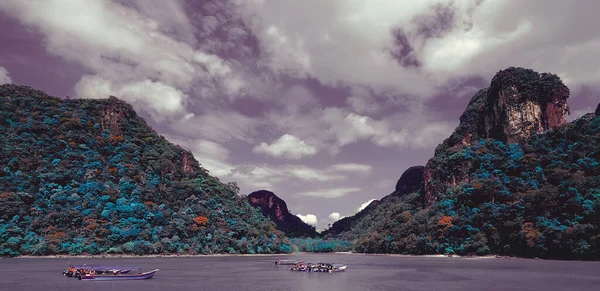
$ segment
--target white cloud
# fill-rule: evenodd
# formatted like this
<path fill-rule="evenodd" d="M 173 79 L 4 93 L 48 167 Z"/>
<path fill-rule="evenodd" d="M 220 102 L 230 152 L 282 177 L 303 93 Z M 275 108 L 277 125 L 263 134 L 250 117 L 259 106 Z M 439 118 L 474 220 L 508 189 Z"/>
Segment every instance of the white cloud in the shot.
<path fill-rule="evenodd" d="M 298 195 L 305 196 L 325 198 L 337 198 L 342 197 L 348 194 L 356 192 L 361 191 L 361 188 L 357 187 L 340 187 L 336 188 L 332 188 L 301 192 L 297 193 Z"/>
<path fill-rule="evenodd" d="M 197 136 L 220 143 L 227 143 L 233 141 L 242 141 L 250 143 L 254 143 L 259 133 L 258 129 L 261 125 L 261 121 L 241 114 L 235 111 L 226 109 L 215 109 L 207 111 L 189 118 L 176 121 L 170 124 L 171 129 L 183 135 Z"/>
<path fill-rule="evenodd" d="M 194 49 L 190 44 L 191 28 L 183 9 L 175 2 L 163 3 L 155 0 L 151 6 L 145 1 L 134 2 L 141 12 L 122 4 L 110 1 L 80 1 L 76 0 L 20 1 L 0 1 L 0 10 L 7 14 L 18 18 L 22 22 L 39 30 L 46 40 L 46 47 L 49 52 L 80 64 L 93 73 L 82 77 L 77 86 L 77 93 L 87 98 L 94 96 L 98 97 L 101 93 L 92 93 L 94 85 L 99 85 L 104 98 L 108 93 L 132 102 L 138 109 L 149 110 L 153 117 L 160 121 L 165 116 L 177 116 L 187 114 L 181 110 L 185 105 L 186 93 L 194 88 L 203 88 L 194 91 L 195 95 L 206 98 L 213 98 L 218 95 L 238 96 L 245 85 L 239 66 L 212 54 Z"/>
<path fill-rule="evenodd" d="M 336 172 L 328 171 L 297 164 L 290 164 L 275 166 L 264 164 L 246 164 L 238 164 L 229 174 L 223 177 L 233 181 L 237 181 L 241 188 L 245 191 L 253 191 L 259 189 L 272 189 L 277 185 L 305 185 L 306 182 L 320 182 L 324 183 L 345 180 L 347 177 Z"/>
<path fill-rule="evenodd" d="M 368 89 L 363 86 L 353 86 L 351 94 L 348 98 L 347 101 L 348 104 L 356 113 L 361 114 L 369 115 L 378 113 L 382 110 L 380 103 L 371 93 Z"/>
<path fill-rule="evenodd" d="M 182 115 L 185 111 L 185 105 L 187 97 L 182 91 L 160 82 L 154 82 L 148 79 L 124 84 L 116 88 L 112 82 L 98 75 L 91 76 L 85 74 L 76 85 L 75 90 L 78 96 L 82 98 L 106 98 L 111 94 L 130 103 L 150 113 L 154 120 L 161 121 L 170 116 L 177 114 Z"/>
<path fill-rule="evenodd" d="M 275 0 L 273 1 L 240 1 L 248 23 L 258 37 L 261 47 L 268 56 L 265 62 L 276 71 L 293 72 L 299 76 L 310 75 L 327 84 L 337 85 L 338 81 L 353 84 L 365 84 L 379 89 L 394 88 L 407 93 L 427 93 L 432 91 L 432 85 L 437 81 L 421 74 L 416 70 L 407 70 L 398 66 L 386 49 L 393 44 L 391 28 L 407 23 L 414 14 L 425 10 L 434 1 L 384 1 L 375 5 L 369 5 L 362 1 L 295 1 Z"/>
<path fill-rule="evenodd" d="M 163 134 L 167 140 L 184 148 L 192 152 L 194 158 L 200 162 L 203 168 L 207 169 L 212 175 L 219 177 L 223 177 L 230 174 L 230 173 L 234 168 L 234 166 L 227 162 L 230 154 L 229 150 L 222 145 L 208 140 L 196 139 L 190 139 Z"/>
<path fill-rule="evenodd" d="M 253 150 L 256 153 L 263 153 L 275 157 L 284 157 L 290 159 L 299 159 L 306 156 L 311 156 L 317 153 L 316 149 L 298 138 L 289 134 L 285 134 L 270 144 L 263 142 L 261 144 L 254 147 Z"/>
<path fill-rule="evenodd" d="M 568 86 L 584 84 L 600 85 L 600 66 L 588 60 L 600 59 L 600 39 L 595 29 L 599 23 L 593 12 L 600 9 L 600 3 L 594 1 L 560 2 L 549 4 L 545 0 L 518 1 L 438 0 L 422 1 L 400 0 L 378 1 L 376 6 L 364 0 L 299 1 L 289 0 L 265 0 L 261 1 L 238 1 L 247 23 L 257 36 L 265 57 L 264 63 L 279 72 L 293 72 L 298 75 L 314 77 L 323 83 L 336 86 L 342 84 L 370 86 L 377 91 L 391 89 L 399 94 L 407 94 L 420 99 L 429 99 L 440 86 L 455 77 L 477 75 L 489 78 L 498 70 L 514 65 L 525 66 L 539 71 L 556 73 L 564 77 Z M 348 102 L 358 114 L 371 114 L 378 110 L 359 95 L 353 95 Z M 422 63 L 419 68 L 401 66 L 389 55 L 400 50 Z M 404 42 L 394 38 L 393 31 L 401 31 Z"/>
<path fill-rule="evenodd" d="M 362 140 L 369 139 L 379 146 L 396 146 L 404 148 L 421 148 L 435 146 L 454 129 L 455 124 L 447 122 L 431 120 L 426 120 L 425 118 L 432 119 L 419 112 L 410 112 L 404 115 L 403 119 L 406 120 L 411 117 L 421 122 L 417 124 L 414 120 L 410 123 L 399 123 L 403 125 L 402 129 L 398 130 L 393 129 L 386 120 L 376 120 L 368 116 L 361 115 L 338 108 L 327 108 L 324 112 L 323 119 L 329 126 L 328 131 L 336 137 L 338 146 L 342 146 Z"/>
<path fill-rule="evenodd" d="M 4 67 L 0 66 L 0 84 L 5 84 L 12 83 L 12 81 L 10 77 L 9 78 L 9 73 Z"/>
<path fill-rule="evenodd" d="M 300 215 L 302 214 L 297 214 L 296 216 L 298 217 L 304 222 L 310 225 L 315 226 L 317 226 L 316 225 L 318 221 L 316 216 L 312 214 Z"/>
<path fill-rule="evenodd" d="M 313 180 L 320 181 L 324 181 L 341 180 L 346 178 L 341 175 L 333 173 L 329 174 L 324 171 L 322 171 L 302 165 L 288 165 L 280 168 L 282 170 L 302 180 L 308 181 Z"/>
<path fill-rule="evenodd" d="M 370 173 L 372 171 L 373 167 L 369 165 L 364 164 L 350 163 L 342 163 L 340 164 L 335 164 L 329 167 L 332 171 L 348 172 L 352 172 L 366 174 Z"/>
<path fill-rule="evenodd" d="M 361 211 L 365 208 L 372 202 L 377 199 L 372 199 L 362 204 L 361 205 L 358 209 L 357 207 L 357 212 L 356 210 L 357 213 Z"/>
<path fill-rule="evenodd" d="M 331 222 L 334 222 L 339 220 L 343 218 L 340 213 L 336 212 L 332 212 L 334 213 L 329 214 L 329 218 Z"/>

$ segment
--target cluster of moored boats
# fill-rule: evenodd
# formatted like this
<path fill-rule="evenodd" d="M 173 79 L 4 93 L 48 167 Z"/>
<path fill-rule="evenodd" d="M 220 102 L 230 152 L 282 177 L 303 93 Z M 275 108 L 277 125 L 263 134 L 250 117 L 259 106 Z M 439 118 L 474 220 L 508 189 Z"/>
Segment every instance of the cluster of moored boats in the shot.
<path fill-rule="evenodd" d="M 83 265 L 73 265 L 69 264 L 68 268 L 63 273 L 64 276 L 76 278 L 80 280 L 93 280 L 97 281 L 118 280 L 139 280 L 152 278 L 159 269 L 157 269 L 147 272 L 141 272 L 141 267 L 131 267 L 109 266 Z"/>
<path fill-rule="evenodd" d="M 68 268 L 62 272 L 64 276 L 76 278 L 80 280 L 100 281 L 117 280 L 139 280 L 152 278 L 159 269 L 146 272 L 142 272 L 140 267 L 105 266 L 91 265 L 73 265 L 69 264 Z M 331 273 L 344 271 L 347 266 L 342 264 L 324 263 L 306 263 L 300 260 L 278 260 L 274 263 L 277 265 L 289 265 L 289 271 L 308 272 L 326 272 Z"/>
<path fill-rule="evenodd" d="M 336 272 L 340 272 L 345 270 L 347 266 L 342 264 L 324 263 L 305 263 L 304 261 L 288 260 L 278 260 L 274 263 L 277 265 L 290 265 L 290 271 L 305 272 L 326 272 L 331 273 Z"/>

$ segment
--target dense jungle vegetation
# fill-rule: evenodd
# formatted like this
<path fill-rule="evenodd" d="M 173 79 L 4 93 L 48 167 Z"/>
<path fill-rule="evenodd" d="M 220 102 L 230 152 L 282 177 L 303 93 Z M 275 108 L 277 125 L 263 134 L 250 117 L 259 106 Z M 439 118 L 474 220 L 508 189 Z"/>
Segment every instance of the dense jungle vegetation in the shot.
<path fill-rule="evenodd" d="M 124 253 L 139 254 L 181 253 L 190 254 L 231 253 L 275 253 L 291 251 L 290 241 L 283 233 L 275 229 L 275 225 L 244 199 L 238 196 L 236 184 L 225 184 L 208 174 L 189 152 L 169 142 L 150 128 L 133 110 L 131 106 L 113 97 L 104 100 L 60 99 L 23 86 L 1 85 L 0 93 L 0 256 L 28 255 Z"/>

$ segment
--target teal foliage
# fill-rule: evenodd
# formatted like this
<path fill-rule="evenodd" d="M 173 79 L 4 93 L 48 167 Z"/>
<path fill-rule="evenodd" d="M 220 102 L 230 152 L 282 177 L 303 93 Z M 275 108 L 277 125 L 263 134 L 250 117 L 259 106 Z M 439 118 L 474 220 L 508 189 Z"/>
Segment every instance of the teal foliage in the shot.
<path fill-rule="evenodd" d="M 431 170 L 439 177 L 455 177 L 456 185 L 445 185 L 445 192 L 436 194 L 438 199 L 431 205 L 424 204 L 425 194 L 423 190 L 403 197 L 388 196 L 381 200 L 380 204 L 354 223 L 351 229 L 331 238 L 351 240 L 355 243 L 354 248 L 357 252 L 422 254 L 445 253 L 464 255 L 483 255 L 492 254 L 512 256 L 564 259 L 600 260 L 600 149 L 600 131 L 596 130 L 600 117 L 587 115 L 572 122 L 555 128 L 542 134 L 533 135 L 529 140 L 507 145 L 494 139 L 481 139 L 467 146 L 439 148 L 435 158 L 430 162 Z"/>
<path fill-rule="evenodd" d="M 291 251 L 291 243 L 285 235 L 275 229 L 274 224 L 228 186 L 208 174 L 189 152 L 169 142 L 150 128 L 143 119 L 137 116 L 130 105 L 115 98 L 104 100 L 62 100 L 27 87 L 3 84 L 0 88 L 0 192 L 0 256 L 68 254 L 90 254 L 113 253 L 146 254 L 174 253 L 199 254 L 224 253 L 274 253 Z M 207 222 L 197 223 L 196 217 L 207 217 Z M 188 167 L 183 169 L 184 160 Z"/>

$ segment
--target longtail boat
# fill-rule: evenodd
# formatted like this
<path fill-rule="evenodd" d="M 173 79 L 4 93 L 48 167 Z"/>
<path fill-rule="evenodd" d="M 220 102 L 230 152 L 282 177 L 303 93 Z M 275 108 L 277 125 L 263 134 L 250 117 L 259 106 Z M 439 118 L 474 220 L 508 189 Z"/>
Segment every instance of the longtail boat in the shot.
<path fill-rule="evenodd" d="M 118 275 L 106 274 L 87 274 L 81 277 L 80 276 L 80 280 L 86 280 L 103 281 L 126 280 L 136 280 L 151 279 L 154 275 L 160 269 L 156 269 L 151 271 L 142 273 L 122 274 Z"/>
<path fill-rule="evenodd" d="M 142 273 L 140 267 L 105 266 L 89 265 L 73 265 L 69 264 L 67 270 L 63 271 L 63 275 L 69 277 L 75 277 L 81 280 L 135 280 L 148 279 L 152 278 L 159 269 L 156 269 L 152 271 Z"/>

